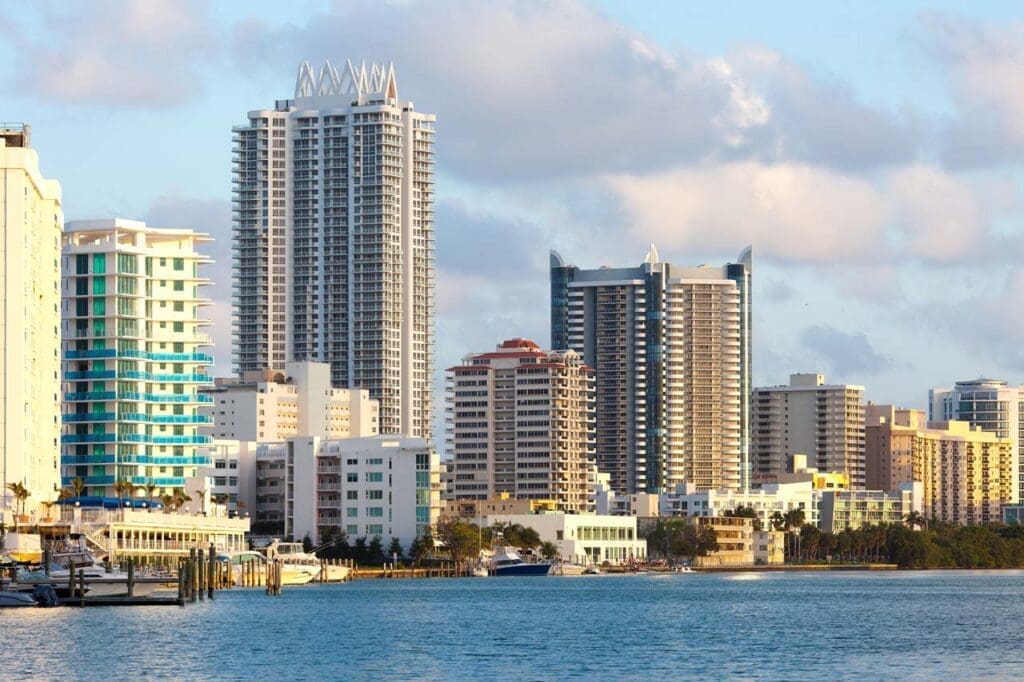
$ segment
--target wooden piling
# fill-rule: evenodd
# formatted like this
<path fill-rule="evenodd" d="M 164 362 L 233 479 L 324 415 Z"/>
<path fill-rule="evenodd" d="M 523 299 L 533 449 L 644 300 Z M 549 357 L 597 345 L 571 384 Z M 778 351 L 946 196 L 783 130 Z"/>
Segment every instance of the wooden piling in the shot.
<path fill-rule="evenodd" d="M 86 591 L 85 582 L 85 573 L 83 569 L 78 572 L 79 586 L 79 606 L 85 606 L 85 595 Z"/>
<path fill-rule="evenodd" d="M 208 559 L 209 563 L 208 568 L 208 577 L 207 584 L 208 590 L 208 597 L 213 600 L 214 597 L 215 583 L 217 564 L 216 560 L 215 547 L 213 543 L 211 543 L 209 548 Z"/>
<path fill-rule="evenodd" d="M 72 599 L 75 595 L 75 589 L 76 585 L 75 580 L 75 567 L 74 563 L 69 561 L 68 563 L 69 571 L 69 589 L 68 594 Z"/>
<path fill-rule="evenodd" d="M 197 589 L 198 599 L 201 601 L 205 600 L 206 596 L 206 571 L 205 550 L 201 548 L 197 550 Z"/>
<path fill-rule="evenodd" d="M 127 566 L 127 596 L 130 598 L 134 596 L 135 578 L 135 561 L 132 559 L 128 559 Z"/>

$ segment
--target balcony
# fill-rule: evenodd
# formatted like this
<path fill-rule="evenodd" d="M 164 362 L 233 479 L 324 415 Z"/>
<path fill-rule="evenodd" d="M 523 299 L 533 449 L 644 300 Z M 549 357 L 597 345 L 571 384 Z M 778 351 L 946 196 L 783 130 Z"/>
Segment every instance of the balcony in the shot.
<path fill-rule="evenodd" d="M 71 413 L 62 415 L 62 422 L 67 423 L 93 422 L 102 421 L 112 421 L 116 420 L 116 413 L 112 412 L 87 412 L 85 413 Z"/>
<path fill-rule="evenodd" d="M 61 436 L 61 443 L 112 443 L 116 441 L 116 434 L 110 433 L 111 434 L 104 433 L 102 434 L 65 434 Z"/>
<path fill-rule="evenodd" d="M 88 392 L 64 393 L 64 400 L 70 402 L 93 401 L 105 401 L 118 399 L 115 391 L 92 391 Z"/>

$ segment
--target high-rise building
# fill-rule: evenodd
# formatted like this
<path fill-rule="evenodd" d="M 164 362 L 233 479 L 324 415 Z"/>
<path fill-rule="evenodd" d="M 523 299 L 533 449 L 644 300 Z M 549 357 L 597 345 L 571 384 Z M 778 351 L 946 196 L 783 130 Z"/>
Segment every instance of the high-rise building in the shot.
<path fill-rule="evenodd" d="M 328 362 L 335 387 L 367 389 L 380 403 L 380 432 L 430 438 L 434 302 L 434 115 L 415 112 L 413 102 L 399 99 L 394 68 L 390 65 L 354 66 L 350 61 L 341 71 L 328 63 L 316 74 L 307 62 L 300 67 L 293 99 L 278 100 L 272 109 L 249 111 L 247 124 L 234 128 L 235 365 L 238 373 L 281 367 L 290 360 Z"/>
<path fill-rule="evenodd" d="M 286 364 L 283 371 L 269 370 L 245 373 L 241 379 L 218 378 L 215 387 L 203 390 L 203 394 L 213 399 L 213 404 L 201 407 L 200 413 L 211 417 L 212 424 L 202 427 L 201 432 L 219 439 L 262 442 L 281 441 L 294 436 L 315 436 L 325 439 L 373 436 L 378 433 L 378 401 L 370 399 L 367 390 L 331 388 L 330 369 L 326 363 L 295 362 Z"/>
<path fill-rule="evenodd" d="M 927 517 L 958 524 L 980 524 L 1000 521 L 1002 505 L 1010 503 L 1015 489 L 1014 462 L 1017 443 L 963 421 L 925 422 L 924 411 L 898 408 L 891 405 L 868 405 L 866 412 L 866 456 L 867 486 L 872 489 L 895 491 L 902 483 L 917 482 L 922 486 L 922 512 Z"/>
<path fill-rule="evenodd" d="M 202 328 L 210 324 L 201 311 L 211 303 L 202 290 L 208 283 L 199 268 L 211 261 L 196 250 L 211 238 L 187 229 L 157 229 L 135 220 L 113 219 L 69 222 L 64 233 L 62 292 L 63 379 L 65 384 L 62 447 L 63 484 L 67 485 L 77 478 L 85 480 L 86 494 L 128 496 L 124 483 L 136 486 L 135 494 L 151 497 L 185 488 L 186 479 L 195 475 L 198 467 L 208 464 L 208 457 L 196 451 L 211 440 L 198 431 L 211 420 L 198 409 L 213 399 L 199 393 L 199 388 L 213 384 L 206 371 L 213 358 L 200 350 L 212 342 Z"/>
<path fill-rule="evenodd" d="M 543 351 L 535 342 L 513 338 L 500 344 L 495 352 L 468 354 L 461 365 L 447 369 L 447 440 L 451 456 L 452 496 L 456 499 L 486 500 L 507 492 L 517 499 L 554 500 L 556 509 L 564 511 L 590 511 L 588 476 L 593 457 L 593 374 L 575 351 Z"/>
<path fill-rule="evenodd" d="M 1008 438 L 1016 445 L 1013 455 L 1012 467 L 1014 471 L 1013 502 L 1024 501 L 1024 401 L 1024 387 L 1011 387 L 1004 381 L 980 378 L 976 380 L 957 382 L 952 389 L 933 389 L 929 391 L 929 420 L 934 422 L 954 420 L 964 421 L 996 434 L 1000 438 Z"/>
<path fill-rule="evenodd" d="M 864 425 L 863 386 L 849 385 L 826 385 L 824 374 L 792 374 L 788 386 L 763 387 L 754 389 L 752 403 L 752 452 L 756 475 L 770 477 L 785 472 L 793 454 L 807 455 L 807 465 L 823 472 L 841 472 L 848 476 L 852 488 L 864 488 Z"/>
<path fill-rule="evenodd" d="M 40 173 L 37 153 L 30 147 L 30 125 L 0 124 L 0 228 L 2 232 L 2 276 L 0 280 L 0 300 L 3 304 L 0 320 L 3 330 L 0 353 L 0 497 L 0 523 L 11 521 L 10 516 L 23 510 L 30 515 L 41 502 L 56 500 L 59 478 L 60 407 L 59 403 L 60 245 L 63 217 L 61 207 L 61 187 L 57 181 L 45 179 Z M 7 486 L 19 484 L 29 493 L 22 506 Z"/>
<path fill-rule="evenodd" d="M 598 469 L 611 475 L 612 488 L 620 493 L 660 492 L 688 482 L 705 489 L 742 489 L 749 486 L 748 426 L 751 365 L 751 249 L 744 250 L 738 262 L 719 267 L 706 266 L 683 268 L 660 261 L 653 244 L 642 266 L 585 270 L 569 265 L 554 251 L 551 255 L 551 321 L 553 349 L 574 349 L 596 373 L 596 452 Z"/>

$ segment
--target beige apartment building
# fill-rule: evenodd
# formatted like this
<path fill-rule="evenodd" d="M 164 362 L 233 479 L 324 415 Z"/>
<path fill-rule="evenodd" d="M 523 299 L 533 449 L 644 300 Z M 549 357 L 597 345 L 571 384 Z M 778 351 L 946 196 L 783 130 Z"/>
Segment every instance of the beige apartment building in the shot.
<path fill-rule="evenodd" d="M 588 480 L 589 467 L 594 457 L 594 387 L 592 373 L 575 351 L 547 351 L 526 339 L 511 339 L 500 344 L 495 352 L 468 354 L 461 365 L 447 369 L 447 443 L 451 457 L 451 493 L 453 498 L 487 500 L 505 492 L 518 499 L 554 500 L 559 511 L 587 511 L 591 505 Z"/>
<path fill-rule="evenodd" d="M 962 421 L 928 422 L 923 411 L 884 405 L 868 405 L 866 413 L 866 462 L 868 488 L 890 491 L 907 482 L 920 482 L 922 486 L 922 514 L 948 523 L 979 524 L 1001 521 L 1002 505 L 1011 503 L 1015 490 L 1016 442 Z"/>
<path fill-rule="evenodd" d="M 824 374 L 792 374 L 788 386 L 754 388 L 752 403 L 752 443 L 755 477 L 767 477 L 785 472 L 793 454 L 806 454 L 808 466 L 822 472 L 839 472 L 848 475 L 851 488 L 865 487 L 864 464 L 864 425 L 863 386 L 849 385 L 826 385 Z"/>
<path fill-rule="evenodd" d="M 215 386 L 203 392 L 214 401 L 202 411 L 213 420 L 202 432 L 215 438 L 242 441 L 275 442 L 296 436 L 314 436 L 324 439 L 335 439 L 376 435 L 379 427 L 379 402 L 370 398 L 368 390 L 332 388 L 329 363 L 292 362 L 286 364 L 283 371 L 269 370 L 246 372 L 241 379 L 218 379 Z"/>
<path fill-rule="evenodd" d="M 3 329 L 0 352 L 0 488 L 0 521 L 9 523 L 21 507 L 7 487 L 19 483 L 30 493 L 23 506 L 30 516 L 42 502 L 55 500 L 60 481 L 59 460 L 60 415 L 59 381 L 60 313 L 60 250 L 63 219 L 59 182 L 46 179 L 40 173 L 37 153 L 30 147 L 30 126 L 5 124 L 0 126 L 0 218 L 3 231 L 0 299 L 4 302 L 0 318 Z"/>

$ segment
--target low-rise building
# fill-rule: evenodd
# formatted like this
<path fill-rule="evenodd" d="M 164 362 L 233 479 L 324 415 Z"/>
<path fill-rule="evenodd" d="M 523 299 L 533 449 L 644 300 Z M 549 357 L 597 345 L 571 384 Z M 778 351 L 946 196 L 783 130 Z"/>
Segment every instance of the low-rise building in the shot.
<path fill-rule="evenodd" d="M 531 528 L 537 532 L 542 542 L 552 542 L 558 547 L 559 555 L 563 561 L 584 565 L 591 563 L 601 564 L 607 562 L 613 565 L 646 560 L 646 541 L 639 538 L 637 530 L 637 519 L 632 517 L 585 514 L 544 513 L 540 514 L 497 514 L 486 517 L 487 525 L 502 524 L 516 524 Z"/>
<path fill-rule="evenodd" d="M 821 495 L 819 529 L 825 533 L 838 533 L 848 529 L 856 529 L 866 525 L 901 524 L 912 511 L 921 511 L 921 493 L 922 487 L 920 483 L 901 484 L 899 491 L 894 492 L 859 490 L 824 491 Z"/>
<path fill-rule="evenodd" d="M 754 564 L 759 565 L 780 565 L 784 563 L 784 551 L 785 533 L 781 531 L 765 530 L 755 530 L 753 534 L 753 546 Z"/>
<path fill-rule="evenodd" d="M 706 527 L 714 531 L 718 549 L 707 556 L 695 557 L 694 564 L 698 567 L 715 567 L 748 566 L 754 564 L 754 530 L 753 519 L 734 517 L 694 517 L 690 520 L 699 527 Z"/>
<path fill-rule="evenodd" d="M 443 502 L 442 515 L 446 517 L 460 519 L 473 522 L 492 515 L 501 514 L 533 514 L 544 511 L 557 512 L 557 502 L 553 500 L 517 499 L 505 492 L 487 500 L 466 499 L 462 500 L 447 500 Z"/>
<path fill-rule="evenodd" d="M 424 439 L 389 436 L 374 436 L 336 440 L 303 437 L 291 438 L 282 443 L 262 444 L 257 447 L 254 533 L 301 538 L 308 536 L 317 543 L 326 531 L 342 531 L 352 538 L 380 536 L 385 543 L 395 537 L 406 547 L 438 519 L 440 512 L 440 460 Z"/>
<path fill-rule="evenodd" d="M 594 485 L 596 513 L 624 516 L 650 517 L 659 515 L 660 495 L 650 493 L 618 494 L 602 484 Z"/>
<path fill-rule="evenodd" d="M 1010 525 L 1024 525 L 1024 504 L 1016 504 L 1012 505 L 1004 505 L 1002 512 L 1003 512 L 1003 523 Z"/>
<path fill-rule="evenodd" d="M 244 373 L 242 378 L 218 378 L 214 386 L 202 392 L 213 403 L 202 406 L 200 412 L 213 421 L 200 432 L 218 439 L 265 442 L 278 442 L 294 436 L 304 436 L 334 439 L 371 436 L 378 433 L 379 417 L 379 402 L 370 398 L 368 390 L 335 388 L 331 385 L 329 364 L 313 362 L 289 362 L 283 370 L 268 370 Z"/>
<path fill-rule="evenodd" d="M 790 483 L 767 484 L 749 491 L 716 491 L 700 490 L 690 484 L 681 484 L 673 491 L 661 495 L 659 510 L 660 516 L 707 517 L 722 517 L 740 507 L 752 508 L 763 529 L 771 528 L 772 517 L 777 513 L 783 515 L 792 510 L 804 511 L 805 522 L 812 525 L 819 525 L 819 502 L 822 491 L 815 490 L 811 481 L 806 481 Z"/>
<path fill-rule="evenodd" d="M 198 470 L 198 475 L 209 480 L 209 497 L 213 503 L 225 506 L 231 515 L 248 516 L 255 507 L 256 497 L 256 442 L 221 439 L 215 439 L 199 452 L 209 459 L 209 465 L 202 467 Z"/>

